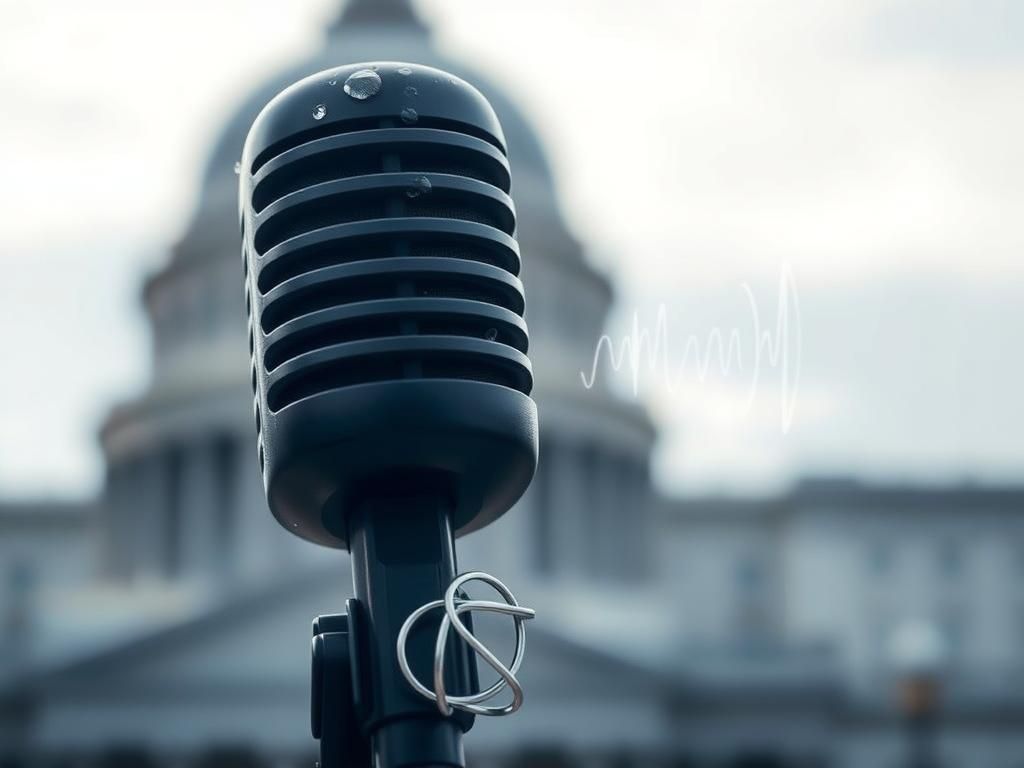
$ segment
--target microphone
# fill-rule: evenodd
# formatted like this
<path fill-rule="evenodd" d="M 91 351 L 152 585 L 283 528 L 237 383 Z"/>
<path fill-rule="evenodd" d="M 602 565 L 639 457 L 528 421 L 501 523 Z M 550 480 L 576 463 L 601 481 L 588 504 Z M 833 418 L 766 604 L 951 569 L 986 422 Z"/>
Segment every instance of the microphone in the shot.
<path fill-rule="evenodd" d="M 246 139 L 240 166 L 240 214 L 258 454 L 270 511 L 287 530 L 315 544 L 350 550 L 355 592 L 346 617 L 320 617 L 314 628 L 314 735 L 319 714 L 322 759 L 330 725 L 322 709 L 331 697 L 316 678 L 333 634 L 347 637 L 353 714 L 340 748 L 356 754 L 352 731 L 364 734 L 380 768 L 416 765 L 463 765 L 461 737 L 475 714 L 505 714 L 522 701 L 515 678 L 523 619 L 532 617 L 497 580 L 482 573 L 456 577 L 454 537 L 479 529 L 506 512 L 525 491 L 537 466 L 538 436 L 518 249 L 505 139 L 494 111 L 477 89 L 443 71 L 415 64 L 380 62 L 349 65 L 310 76 L 281 92 L 258 115 Z M 516 662 L 494 667 L 513 690 L 514 704 L 501 708 L 480 707 L 471 647 L 495 665 L 475 644 L 467 609 L 497 610 L 499 606 L 517 620 Z M 460 585 L 475 578 L 492 584 L 510 605 L 465 600 Z M 445 642 L 450 627 L 463 639 Z M 434 681 L 434 694 L 420 682 Z"/>

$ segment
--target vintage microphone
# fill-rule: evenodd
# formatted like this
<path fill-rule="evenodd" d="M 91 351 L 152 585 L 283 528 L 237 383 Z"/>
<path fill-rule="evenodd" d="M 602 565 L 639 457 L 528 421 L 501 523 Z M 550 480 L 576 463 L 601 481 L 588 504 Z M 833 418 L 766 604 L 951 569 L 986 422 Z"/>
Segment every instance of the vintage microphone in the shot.
<path fill-rule="evenodd" d="M 415 64 L 382 62 L 346 66 L 307 77 L 276 96 L 257 117 L 246 140 L 240 167 L 240 213 L 259 459 L 271 512 L 287 530 L 317 544 L 350 550 L 355 586 L 346 615 L 322 616 L 314 624 L 312 715 L 323 767 L 373 763 L 381 768 L 420 765 L 463 766 L 462 735 L 476 714 L 506 714 L 519 706 L 523 694 L 515 678 L 524 646 L 523 621 L 532 616 L 497 579 L 477 572 L 457 578 L 453 537 L 481 528 L 508 510 L 527 488 L 536 467 L 538 442 L 522 283 L 503 130 L 488 102 L 473 86 L 444 72 Z M 472 636 L 469 610 L 497 611 L 513 615 L 517 636 L 515 659 L 506 667 Z M 492 584 L 503 601 L 469 601 L 461 587 L 473 579 Z M 481 692 L 476 681 L 477 653 L 500 674 L 498 683 Z M 507 685 L 513 700 L 502 707 L 482 704 Z"/>

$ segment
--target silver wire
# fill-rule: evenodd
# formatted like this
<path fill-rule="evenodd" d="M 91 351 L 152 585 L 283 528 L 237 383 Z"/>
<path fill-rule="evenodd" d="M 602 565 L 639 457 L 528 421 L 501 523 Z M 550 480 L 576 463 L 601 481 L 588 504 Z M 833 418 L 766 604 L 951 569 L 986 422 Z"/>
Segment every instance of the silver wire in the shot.
<path fill-rule="evenodd" d="M 484 572 L 474 571 L 457 576 L 447 588 L 443 599 L 431 601 L 412 612 L 400 628 L 397 640 L 397 657 L 400 670 L 413 689 L 426 698 L 436 703 L 439 711 L 447 717 L 456 709 L 485 716 L 509 715 L 519 709 L 523 701 L 523 689 L 515 676 L 523 661 L 526 645 L 525 621 L 535 617 L 535 611 L 519 605 L 510 590 L 497 578 Z M 500 679 L 485 690 L 466 696 L 448 695 L 444 683 L 444 658 L 449 632 L 453 628 L 459 636 L 496 671 Z M 471 611 L 485 611 L 511 616 L 515 622 L 516 642 L 511 664 L 506 666 L 464 626 L 458 616 Z M 431 611 L 440 608 L 444 610 L 435 645 L 433 672 L 434 691 L 427 688 L 412 672 L 406 653 L 408 635 L 418 620 Z M 474 581 L 484 582 L 496 590 L 505 602 L 461 599 L 456 596 L 462 585 Z M 512 693 L 512 701 L 504 706 L 482 706 L 481 704 L 502 692 L 507 686 Z"/>

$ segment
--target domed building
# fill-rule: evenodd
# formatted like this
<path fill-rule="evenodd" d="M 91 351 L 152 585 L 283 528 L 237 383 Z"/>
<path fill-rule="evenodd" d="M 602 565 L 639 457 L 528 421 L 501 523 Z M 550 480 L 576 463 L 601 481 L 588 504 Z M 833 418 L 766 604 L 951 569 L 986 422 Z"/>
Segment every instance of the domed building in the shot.
<path fill-rule="evenodd" d="M 1001 768 L 1024 761 L 1024 699 L 1006 684 L 1022 666 L 1021 646 L 1005 624 L 1021 610 L 1013 589 L 1021 560 L 998 548 L 1024 538 L 1024 489 L 874 487 L 848 482 L 805 483 L 775 498 L 667 500 L 652 492 L 648 475 L 655 430 L 641 407 L 579 383 L 612 304 L 612 290 L 565 225 L 543 146 L 512 100 L 487 79 L 444 57 L 408 0 L 349 0 L 316 55 L 257 87 L 216 136 L 191 220 L 161 269 L 146 280 L 142 293 L 152 339 L 151 381 L 138 397 L 112 410 L 100 432 L 108 472 L 102 498 L 77 504 L 0 503 L 0 678 L 0 765 L 247 767 L 312 765 L 316 746 L 309 732 L 309 628 L 312 617 L 339 611 L 351 591 L 347 554 L 306 543 L 282 529 L 267 511 L 256 452 L 239 248 L 235 165 L 251 121 L 276 92 L 306 75 L 357 61 L 400 60 L 447 69 L 477 86 L 493 104 L 505 131 L 512 168 L 541 435 L 540 467 L 530 490 L 508 515 L 458 543 L 459 569 L 491 571 L 537 612 L 521 674 L 526 704 L 510 718 L 479 718 L 466 743 L 473 768 L 683 766 L 714 768 L 865 768 L 899 763 L 905 753 L 885 642 L 898 622 L 926 606 L 953 642 L 958 673 L 943 712 L 942 754 L 954 764 Z M 981 573 L 984 600 L 970 601 L 972 572 Z M 930 549 L 941 553 L 942 573 L 931 573 Z"/>
<path fill-rule="evenodd" d="M 132 755 L 191 765 L 207 756 L 244 755 L 245 763 L 307 765 L 315 747 L 308 733 L 308 631 L 313 616 L 340 610 L 350 591 L 347 554 L 318 548 L 285 532 L 268 512 L 258 468 L 250 392 L 237 218 L 237 163 L 247 130 L 260 109 L 284 87 L 311 73 L 358 60 L 399 60 L 431 65 L 464 77 L 491 100 L 505 131 L 513 172 L 535 385 L 542 426 L 541 467 L 529 494 L 500 521 L 458 543 L 460 571 L 479 566 L 509 583 L 522 601 L 548 612 L 541 628 L 531 628 L 530 653 L 523 676 L 531 713 L 498 724 L 478 723 L 469 744 L 476 754 L 500 763 L 535 750 L 562 755 L 634 743 L 648 753 L 662 747 L 656 674 L 587 643 L 585 636 L 603 629 L 576 627 L 560 614 L 599 584 L 634 596 L 634 615 L 644 615 L 643 585 L 651 583 L 653 506 L 647 471 L 655 430 L 642 408 L 578 382 L 613 301 L 609 281 L 591 266 L 562 218 L 547 158 L 533 129 L 511 100 L 478 74 L 437 52 L 429 30 L 405 0 L 353 0 L 344 7 L 319 53 L 253 90 L 215 139 L 192 218 L 163 267 L 144 282 L 143 299 L 152 339 L 152 375 L 144 393 L 112 411 L 100 430 L 108 474 L 99 521 L 103 583 L 141 617 L 117 635 L 49 671 L 32 726 L 36 741 L 59 753 Z M 605 747 L 593 743 L 590 727 L 572 727 L 568 719 L 592 722 L 584 692 L 619 701 L 605 716 Z"/>

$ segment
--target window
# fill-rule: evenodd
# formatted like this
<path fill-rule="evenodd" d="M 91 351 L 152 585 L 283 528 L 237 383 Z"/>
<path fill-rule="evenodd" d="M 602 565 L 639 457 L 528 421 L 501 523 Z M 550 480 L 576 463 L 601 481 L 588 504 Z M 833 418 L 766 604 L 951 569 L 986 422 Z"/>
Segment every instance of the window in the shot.
<path fill-rule="evenodd" d="M 552 572 L 554 564 L 554 532 L 552 523 L 553 505 L 553 484 L 550 476 L 552 445 L 549 441 L 541 441 L 540 460 L 534 481 L 530 490 L 533 496 L 531 507 L 533 563 L 539 575 L 546 575 Z"/>

